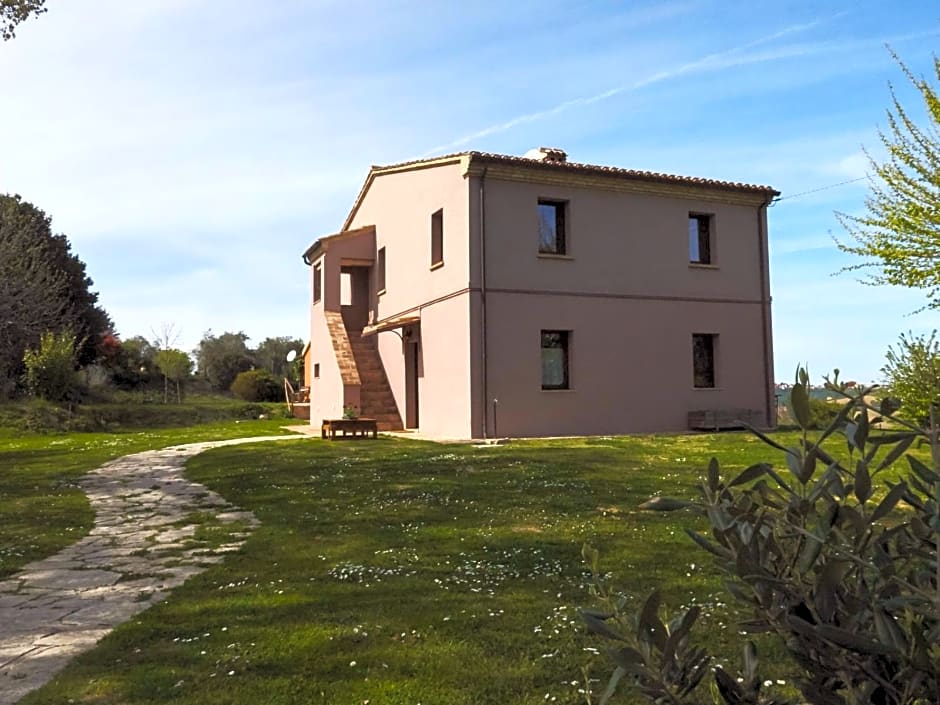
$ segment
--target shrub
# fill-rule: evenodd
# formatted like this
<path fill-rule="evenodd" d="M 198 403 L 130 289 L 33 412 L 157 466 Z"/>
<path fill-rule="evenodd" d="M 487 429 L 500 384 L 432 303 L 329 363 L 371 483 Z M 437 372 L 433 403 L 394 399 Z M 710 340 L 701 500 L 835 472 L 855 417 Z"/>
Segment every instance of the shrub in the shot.
<path fill-rule="evenodd" d="M 835 377 L 826 387 L 848 399 L 833 421 L 813 440 L 806 431 L 811 424 L 807 374 L 801 369 L 790 396 L 794 417 L 803 431 L 799 445 L 789 448 L 755 430 L 764 441 L 785 455 L 788 474 L 778 472 L 768 463 L 758 463 L 730 478 L 722 478 L 717 460 L 711 460 L 697 502 L 657 498 L 642 507 L 668 511 L 687 507 L 706 515 L 711 528 L 709 537 L 686 530 L 695 543 L 711 554 L 728 578 L 727 589 L 751 613 L 740 629 L 750 632 L 771 632 L 781 639 L 800 670 L 794 678 L 805 702 L 815 705 L 917 705 L 940 702 L 940 662 L 936 645 L 940 632 L 940 537 L 940 505 L 940 445 L 936 426 L 926 431 L 897 418 L 891 432 L 875 431 L 868 411 L 887 412 L 894 404 L 887 399 L 878 410 L 865 398 L 870 388 L 850 397 Z M 691 648 L 688 636 L 698 616 L 698 608 L 692 608 L 670 620 L 661 619 L 657 592 L 653 594 L 636 617 L 626 615 L 621 604 L 596 577 L 594 591 L 606 609 L 582 612 L 589 629 L 615 643 L 609 653 L 616 669 L 600 702 L 605 704 L 624 678 L 652 702 L 688 705 L 713 701 L 699 689 L 709 671 L 710 659 L 704 648 Z M 717 666 L 713 675 L 718 693 L 727 705 L 784 703 L 762 694 L 755 647 L 745 644 L 744 668 L 737 679 Z M 887 491 L 876 498 L 873 481 L 919 441 L 931 445 L 932 467 L 907 454 L 910 471 L 905 480 L 885 483 Z M 843 435 L 849 450 L 848 463 L 833 458 L 821 445 L 836 434 Z M 586 546 L 584 554 L 597 576 L 597 552 Z"/>
<path fill-rule="evenodd" d="M 813 397 L 810 397 L 808 401 L 809 405 L 810 423 L 810 428 L 817 430 L 821 430 L 827 428 L 837 416 L 842 406 L 838 403 Z"/>
<path fill-rule="evenodd" d="M 940 341 L 935 330 L 928 336 L 901 335 L 897 348 L 889 347 L 886 356 L 887 363 L 882 369 L 892 395 L 900 401 L 901 405 L 899 415 L 924 425 L 929 417 L 931 406 L 940 403 Z"/>
<path fill-rule="evenodd" d="M 239 373 L 232 384 L 230 390 L 237 397 L 249 402 L 278 401 L 283 398 L 283 392 L 281 386 L 271 373 L 262 369 L 256 369 Z"/>
<path fill-rule="evenodd" d="M 125 394 L 123 400 L 98 403 L 84 399 L 82 404 L 66 406 L 35 399 L 0 404 L 0 435 L 4 429 L 27 430 L 37 432 L 110 431 L 194 426 L 199 424 L 251 420 L 263 417 L 291 419 L 285 404 L 247 402 L 220 397 L 190 399 L 181 404 L 142 404 L 138 394 Z"/>
<path fill-rule="evenodd" d="M 26 368 L 24 379 L 29 394 L 51 401 L 61 401 L 73 399 L 77 396 L 78 387 L 76 338 L 70 331 L 65 331 L 58 333 L 49 332 L 42 334 L 38 350 L 26 349 L 23 360 Z"/>

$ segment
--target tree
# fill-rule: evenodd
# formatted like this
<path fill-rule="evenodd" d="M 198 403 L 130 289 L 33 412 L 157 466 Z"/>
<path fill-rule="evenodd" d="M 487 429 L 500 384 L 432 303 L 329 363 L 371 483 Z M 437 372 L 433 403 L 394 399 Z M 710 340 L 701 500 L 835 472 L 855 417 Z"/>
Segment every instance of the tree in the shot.
<path fill-rule="evenodd" d="M 299 354 L 304 346 L 303 341 L 284 336 L 282 337 L 266 338 L 253 352 L 253 356 L 257 365 L 271 373 L 276 379 L 288 378 L 296 387 L 299 382 L 297 375 L 297 365 L 286 361 L 286 356 L 292 350 Z"/>
<path fill-rule="evenodd" d="M 120 389 L 129 390 L 140 390 L 143 385 L 149 385 L 152 379 L 152 373 L 156 370 L 155 355 L 157 351 L 147 339 L 141 336 L 137 336 L 124 340 L 118 340 L 118 349 L 105 355 L 104 364 L 110 372 L 112 383 Z M 110 339 L 117 339 L 113 336 L 105 336 L 106 346 L 110 344 Z"/>
<path fill-rule="evenodd" d="M 24 354 L 25 380 L 28 391 L 33 395 L 52 401 L 65 401 L 74 398 L 78 388 L 76 371 L 77 363 L 76 340 L 74 334 L 68 331 L 58 333 L 48 332 L 41 336 L 38 349 L 27 349 Z"/>
<path fill-rule="evenodd" d="M 162 349 L 157 351 L 154 357 L 155 364 L 164 376 L 164 403 L 168 403 L 169 381 L 175 382 L 177 403 L 181 403 L 182 399 L 181 390 L 181 383 L 188 379 L 192 372 L 193 363 L 189 355 L 179 349 Z"/>
<path fill-rule="evenodd" d="M 4 40 L 9 40 L 15 37 L 15 27 L 31 16 L 42 14 L 48 10 L 44 6 L 46 0 L 0 0 L 0 36 Z"/>
<path fill-rule="evenodd" d="M 241 399 L 252 402 L 267 401 L 271 402 L 283 400 L 283 392 L 281 386 L 276 378 L 271 373 L 264 369 L 256 369 L 239 373 L 231 385 L 231 391 L 233 395 Z"/>
<path fill-rule="evenodd" d="M 887 363 L 882 369 L 892 396 L 900 401 L 899 415 L 924 425 L 929 420 L 931 407 L 940 405 L 940 342 L 937 338 L 937 331 L 933 331 L 929 336 L 901 335 L 897 348 L 889 347 L 886 357 Z"/>
<path fill-rule="evenodd" d="M 248 336 L 241 332 L 237 333 L 227 332 L 215 337 L 209 330 L 204 335 L 195 353 L 197 358 L 199 374 L 217 391 L 228 392 L 237 374 L 254 368 L 254 360 L 246 344 Z"/>
<path fill-rule="evenodd" d="M 53 234 L 50 219 L 44 212 L 17 196 L 0 195 L 0 396 L 8 396 L 23 370 L 23 354 L 26 348 L 37 348 L 44 333 L 70 330 L 78 342 L 76 352 L 78 365 L 87 365 L 98 357 L 100 341 L 112 328 L 109 316 L 97 303 L 98 295 L 90 289 L 94 284 L 86 274 L 84 263 L 72 253 L 66 236 Z"/>
<path fill-rule="evenodd" d="M 874 285 L 886 284 L 926 290 L 927 308 L 940 308 L 940 97 L 935 87 L 922 77 L 917 77 L 892 53 L 906 76 L 920 93 L 926 109 L 928 125 L 920 128 L 901 104 L 892 86 L 891 91 L 893 109 L 887 111 L 889 129 L 887 133 L 879 130 L 879 137 L 888 154 L 886 161 L 880 163 L 866 152 L 873 175 L 870 192 L 865 202 L 866 212 L 859 216 L 837 213 L 838 219 L 856 244 L 836 243 L 842 251 L 865 258 L 865 262 L 847 267 L 843 271 L 876 269 L 865 282 Z M 934 57 L 934 72 L 940 81 L 940 57 Z"/>

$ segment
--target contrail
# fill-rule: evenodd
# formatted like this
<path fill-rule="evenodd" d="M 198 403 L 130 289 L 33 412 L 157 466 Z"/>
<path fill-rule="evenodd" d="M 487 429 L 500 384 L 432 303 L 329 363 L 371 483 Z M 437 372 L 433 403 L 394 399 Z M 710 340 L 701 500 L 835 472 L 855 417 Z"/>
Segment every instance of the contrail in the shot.
<path fill-rule="evenodd" d="M 772 55 L 761 54 L 743 57 L 729 61 L 720 60 L 792 34 L 804 32 L 822 24 L 830 22 L 846 14 L 842 12 L 827 18 L 790 26 L 742 45 L 710 54 L 688 63 L 659 72 L 633 83 L 621 85 L 594 95 L 567 100 L 553 107 L 536 112 L 520 115 L 509 120 L 483 129 L 434 148 L 420 156 L 427 156 L 443 152 L 493 134 L 503 132 L 519 125 L 534 122 L 566 111 L 575 107 L 588 105 L 605 100 L 620 94 L 632 91 L 682 75 L 703 70 L 724 68 L 769 60 L 776 57 Z"/>

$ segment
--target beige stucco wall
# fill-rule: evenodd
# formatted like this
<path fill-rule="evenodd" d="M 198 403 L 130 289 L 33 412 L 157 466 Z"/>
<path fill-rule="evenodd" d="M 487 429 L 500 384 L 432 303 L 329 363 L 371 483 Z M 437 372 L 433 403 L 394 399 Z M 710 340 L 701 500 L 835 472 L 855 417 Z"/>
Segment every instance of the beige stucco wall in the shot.
<path fill-rule="evenodd" d="M 309 362 L 310 376 L 310 425 L 318 426 L 322 420 L 342 417 L 344 388 L 341 375 L 324 314 L 326 297 L 324 290 L 324 295 L 319 302 L 311 304 L 310 314 L 311 320 Z M 321 257 L 308 268 L 308 274 L 312 301 L 314 265 L 318 263 L 324 266 L 326 257 Z M 318 378 L 313 378 L 313 370 L 315 363 L 320 365 L 320 374 Z M 337 307 L 339 302 L 337 290 L 336 297 Z"/>
<path fill-rule="evenodd" d="M 326 247 L 327 256 L 323 258 L 324 262 L 323 302 L 327 311 L 341 311 L 341 288 L 340 271 L 345 261 L 366 262 L 373 260 L 375 253 L 375 242 L 371 232 L 346 239 L 340 238 L 329 241 Z"/>
<path fill-rule="evenodd" d="M 375 323 L 403 315 L 420 316 L 420 430 L 441 438 L 624 433 L 685 430 L 689 411 L 704 409 L 767 409 L 772 394 L 770 328 L 765 242 L 766 222 L 760 197 L 684 188 L 670 193 L 621 192 L 597 183 L 589 187 L 506 180 L 497 175 L 464 177 L 459 163 L 376 176 L 347 227 L 375 226 L 375 241 L 349 242 L 350 258 L 365 259 L 386 247 L 386 292 L 377 296 L 373 283 L 369 310 Z M 312 380 L 312 421 L 341 414 L 343 388 L 321 308 L 339 309 L 339 259 L 328 253 L 323 303 L 312 308 L 312 361 L 321 363 L 321 380 Z M 540 381 L 540 330 L 571 330 L 570 391 L 542 391 Z M 538 257 L 536 206 L 539 197 L 566 201 L 568 254 L 563 258 Z M 406 375 L 403 342 L 394 332 L 378 333 L 380 355 L 402 417 L 406 414 Z M 692 388 L 692 333 L 717 334 L 717 389 Z M 688 265 L 688 213 L 713 214 L 713 267 Z M 444 266 L 432 269 L 430 259 L 431 213 L 444 208 Z M 485 257 L 481 243 L 482 227 L 485 231 Z M 494 422 L 493 399 L 499 399 Z"/>
<path fill-rule="evenodd" d="M 496 288 L 578 291 L 651 296 L 686 297 L 759 298 L 758 241 L 758 210 L 756 206 L 736 205 L 712 200 L 668 197 L 592 189 L 500 181 L 491 178 L 486 180 L 487 256 L 487 287 Z M 536 205 L 539 197 L 567 201 L 567 260 L 538 257 Z M 688 256 L 688 216 L 690 212 L 713 214 L 715 268 L 690 267 Z"/>
<path fill-rule="evenodd" d="M 527 436 L 686 430 L 688 411 L 700 409 L 752 409 L 766 413 L 771 391 L 772 352 L 764 347 L 763 326 L 770 342 L 769 306 L 766 321 L 761 317 L 762 273 L 761 227 L 764 216 L 758 196 L 749 204 L 723 202 L 724 194 L 668 196 L 485 179 L 487 434 Z M 540 330 L 571 330 L 571 391 L 542 391 L 540 377 Z M 563 259 L 538 255 L 536 207 L 539 198 L 567 201 L 567 254 Z M 718 334 L 717 390 L 699 390 L 692 388 L 692 333 Z M 695 267 L 688 264 L 688 213 L 713 213 L 713 267 Z M 497 429 L 492 418 L 492 399 L 498 399 Z M 477 177 L 470 190 L 477 192 Z"/>
<path fill-rule="evenodd" d="M 421 316 L 420 430 L 424 433 L 447 438 L 468 438 L 471 434 L 471 403 L 469 269 L 468 183 L 457 163 L 433 168 L 383 175 L 374 179 L 350 224 L 350 229 L 374 224 L 376 228 L 376 250 L 386 247 L 386 289 L 383 295 L 374 295 L 372 308 L 375 322 L 405 314 Z M 394 332 L 379 333 L 379 349 L 390 385 L 403 418 L 406 406 L 405 363 L 402 342 Z M 431 269 L 431 214 L 441 208 L 444 212 L 444 266 Z"/>
<path fill-rule="evenodd" d="M 488 363 L 490 400 L 498 399 L 498 436 L 526 436 L 604 434 L 686 430 L 689 410 L 721 408 L 763 408 L 761 357 L 759 306 L 665 301 L 640 301 L 562 296 L 490 294 L 488 315 L 490 340 Z M 570 390 L 546 391 L 541 390 L 540 330 L 571 330 L 569 345 Z M 693 385 L 691 333 L 718 334 L 717 389 L 694 389 Z"/>
<path fill-rule="evenodd" d="M 386 292 L 376 298 L 374 305 L 376 321 L 393 316 L 467 288 L 469 283 L 468 232 L 468 186 L 458 163 L 431 168 L 381 175 L 375 178 L 350 223 L 351 229 L 369 225 L 376 225 L 376 250 L 386 247 Z M 430 261 L 431 215 L 441 207 L 444 211 L 444 266 L 432 270 Z"/>

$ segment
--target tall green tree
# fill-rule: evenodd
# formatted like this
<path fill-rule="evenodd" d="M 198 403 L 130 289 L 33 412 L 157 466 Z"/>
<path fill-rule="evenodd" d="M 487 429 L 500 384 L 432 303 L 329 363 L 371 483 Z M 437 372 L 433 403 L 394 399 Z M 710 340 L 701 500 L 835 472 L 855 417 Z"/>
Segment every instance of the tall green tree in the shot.
<path fill-rule="evenodd" d="M 900 401 L 899 415 L 925 426 L 929 421 L 931 408 L 935 408 L 935 414 L 940 414 L 940 340 L 935 329 L 930 335 L 915 336 L 911 333 L 901 335 L 898 344 L 889 348 L 886 354 L 886 363 L 882 370 L 887 382 L 891 395 Z"/>
<path fill-rule="evenodd" d="M 46 0 L 0 0 L 0 38 L 7 41 L 15 37 L 15 28 L 31 16 L 42 14 L 48 10 L 44 6 Z"/>
<path fill-rule="evenodd" d="M 205 379 L 214 390 L 222 392 L 228 392 L 235 378 L 240 373 L 251 369 L 256 365 L 253 356 L 247 346 L 248 336 L 242 332 L 235 333 L 227 332 L 217 336 L 207 330 L 195 351 L 199 375 Z"/>
<path fill-rule="evenodd" d="M 298 365 L 287 362 L 287 354 L 293 350 L 299 355 L 304 346 L 303 341 L 285 336 L 266 338 L 252 353 L 257 366 L 268 371 L 277 379 L 288 378 L 295 387 L 298 383 L 297 374 Z"/>
<path fill-rule="evenodd" d="M 878 285 L 886 284 L 926 290 L 927 308 L 940 308 L 940 98 L 936 87 L 925 78 L 916 76 L 893 54 L 907 78 L 920 94 L 927 115 L 927 125 L 919 125 L 901 103 L 892 87 L 892 107 L 887 111 L 888 129 L 878 134 L 888 155 L 881 163 L 866 152 L 873 177 L 863 214 L 858 216 L 839 213 L 837 217 L 852 239 L 852 243 L 837 242 L 842 251 L 862 257 L 865 261 L 842 270 L 876 270 L 867 278 L 867 283 Z M 940 57 L 935 57 L 933 69 L 936 79 L 940 82 Z"/>
<path fill-rule="evenodd" d="M 157 369 L 154 359 L 157 350 L 144 336 L 137 336 L 124 340 L 118 340 L 117 349 L 109 352 L 106 356 L 104 363 L 111 375 L 111 379 L 114 385 L 121 389 L 130 390 L 140 390 L 145 386 L 149 386 Z M 105 339 L 106 341 L 117 339 L 112 336 Z"/>
<path fill-rule="evenodd" d="M 161 349 L 156 352 L 154 358 L 155 364 L 164 376 L 164 403 L 168 403 L 169 391 L 169 384 L 172 380 L 175 385 L 177 404 L 182 402 L 182 386 L 192 373 L 193 367 L 193 362 L 187 353 L 177 349 Z"/>
<path fill-rule="evenodd" d="M 98 295 L 91 288 L 94 282 L 87 276 L 84 263 L 72 252 L 66 236 L 52 233 L 50 218 L 41 210 L 17 196 L 0 195 L 0 396 L 8 395 L 23 371 L 23 353 L 28 348 L 37 348 L 43 333 L 70 330 L 78 342 L 76 352 L 78 365 L 85 365 L 97 359 L 99 342 L 113 328 L 108 314 L 98 304 Z"/>

